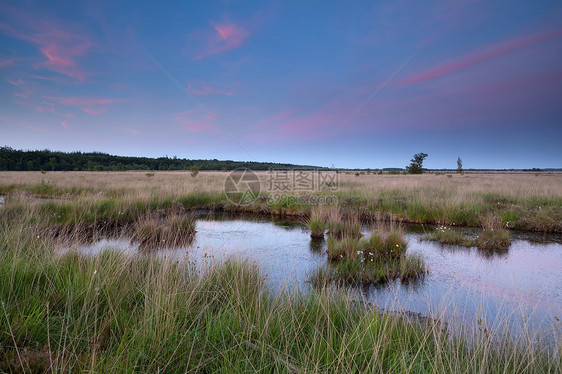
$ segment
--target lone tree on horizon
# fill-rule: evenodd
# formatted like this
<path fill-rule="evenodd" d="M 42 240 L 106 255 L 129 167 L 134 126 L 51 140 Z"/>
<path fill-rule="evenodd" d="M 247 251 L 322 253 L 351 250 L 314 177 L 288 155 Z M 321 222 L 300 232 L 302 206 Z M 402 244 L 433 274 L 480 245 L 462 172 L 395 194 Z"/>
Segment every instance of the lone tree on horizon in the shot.
<path fill-rule="evenodd" d="M 406 170 L 411 174 L 422 174 L 424 171 L 423 166 L 423 162 L 424 160 L 428 155 L 424 153 L 416 153 L 411 161 L 410 165 L 406 166 Z"/>
<path fill-rule="evenodd" d="M 457 172 L 460 174 L 464 173 L 463 172 L 463 167 L 462 160 L 459 155 L 457 162 Z"/>

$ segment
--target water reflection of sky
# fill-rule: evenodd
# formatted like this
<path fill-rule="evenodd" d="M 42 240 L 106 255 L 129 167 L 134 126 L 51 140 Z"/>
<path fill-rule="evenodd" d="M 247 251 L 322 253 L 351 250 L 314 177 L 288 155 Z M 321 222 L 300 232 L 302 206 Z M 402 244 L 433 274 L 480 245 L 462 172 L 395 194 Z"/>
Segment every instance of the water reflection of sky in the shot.
<path fill-rule="evenodd" d="M 408 234 L 409 252 L 422 254 L 431 272 L 422 279 L 405 285 L 398 281 L 382 286 L 374 286 L 355 289 L 356 295 L 388 309 L 402 308 L 424 314 L 443 314 L 448 318 L 472 321 L 485 317 L 492 325 L 509 315 L 514 321 L 525 315 L 535 330 L 550 328 L 555 317 L 562 318 L 562 244 L 556 242 L 535 244 L 526 240 L 515 240 L 508 250 L 492 252 L 457 246 L 448 246 L 428 241 L 419 241 L 419 234 Z M 247 259 L 258 264 L 272 287 L 277 288 L 287 286 L 307 290 L 309 274 L 317 267 L 326 264 L 326 241 L 312 241 L 306 229 L 300 225 L 264 220 L 249 220 L 239 219 L 225 220 L 201 219 L 196 223 L 197 235 L 189 247 L 159 250 L 154 255 L 192 263 L 201 268 L 214 261 L 234 257 Z M 113 248 L 132 254 L 138 253 L 138 245 L 124 239 L 107 239 L 80 248 L 81 253 L 94 254 L 106 248 Z"/>

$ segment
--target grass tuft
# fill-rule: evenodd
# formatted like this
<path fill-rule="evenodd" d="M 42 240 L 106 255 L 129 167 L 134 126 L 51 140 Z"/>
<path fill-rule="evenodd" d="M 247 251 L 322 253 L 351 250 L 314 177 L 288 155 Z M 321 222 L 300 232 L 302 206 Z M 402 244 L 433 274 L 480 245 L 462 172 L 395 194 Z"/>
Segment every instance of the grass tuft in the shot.
<path fill-rule="evenodd" d="M 189 245 L 194 238 L 195 230 L 195 222 L 193 217 L 187 216 L 174 215 L 163 219 L 159 217 L 153 212 L 149 212 L 146 216 L 136 221 L 133 227 L 133 234 L 132 239 L 136 241 L 140 242 L 140 249 L 149 250 L 161 248 L 170 248 Z"/>
<path fill-rule="evenodd" d="M 340 211 L 336 209 L 331 209 L 328 218 L 328 233 L 329 235 L 339 239 L 344 238 L 357 238 L 361 237 L 361 223 L 358 214 L 351 214 L 343 215 Z"/>
<path fill-rule="evenodd" d="M 398 278 L 405 281 L 420 277 L 427 272 L 423 259 L 418 256 L 410 256 L 406 254 L 408 244 L 404 238 L 402 229 L 393 227 L 382 230 L 383 226 L 377 231 L 373 232 L 369 239 L 350 237 L 345 237 L 339 240 L 332 236 L 328 237 L 328 247 L 327 254 L 331 264 L 317 269 L 311 276 L 311 282 L 316 285 L 326 284 L 332 282 L 340 283 L 375 284 L 386 282 Z"/>
<path fill-rule="evenodd" d="M 500 222 L 497 218 L 493 217 L 491 218 L 487 218 L 483 220 L 483 229 L 475 241 L 476 247 L 483 249 L 501 249 L 509 246 L 511 243 L 509 230 L 503 228 Z"/>
<path fill-rule="evenodd" d="M 325 214 L 321 209 L 317 207 L 312 209 L 310 216 L 306 222 L 306 225 L 310 231 L 311 238 L 324 238 L 324 233 L 326 229 Z"/>
<path fill-rule="evenodd" d="M 445 226 L 439 226 L 425 238 L 429 240 L 438 241 L 442 244 L 469 246 L 475 246 L 481 249 L 488 250 L 494 250 L 507 248 L 511 243 L 509 230 L 504 228 L 498 219 L 494 218 L 487 218 L 483 220 L 483 230 L 474 238 L 468 235 L 461 230 Z"/>

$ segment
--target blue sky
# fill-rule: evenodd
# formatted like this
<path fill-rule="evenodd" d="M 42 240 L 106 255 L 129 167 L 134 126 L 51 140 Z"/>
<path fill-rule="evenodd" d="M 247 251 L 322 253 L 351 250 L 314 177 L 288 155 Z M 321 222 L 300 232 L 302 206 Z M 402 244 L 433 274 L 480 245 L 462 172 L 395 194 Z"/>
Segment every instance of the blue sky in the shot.
<path fill-rule="evenodd" d="M 369 168 L 404 167 L 416 152 L 428 153 L 426 168 L 455 168 L 458 155 L 466 168 L 507 168 L 562 167 L 562 4 L 558 1 L 321 1 L 183 1 L 179 2 L 118 1 L 19 1 L 3 1 L 0 7 L 0 145 L 26 149 L 100 151 L 113 154 L 285 162 L 325 166 Z"/>

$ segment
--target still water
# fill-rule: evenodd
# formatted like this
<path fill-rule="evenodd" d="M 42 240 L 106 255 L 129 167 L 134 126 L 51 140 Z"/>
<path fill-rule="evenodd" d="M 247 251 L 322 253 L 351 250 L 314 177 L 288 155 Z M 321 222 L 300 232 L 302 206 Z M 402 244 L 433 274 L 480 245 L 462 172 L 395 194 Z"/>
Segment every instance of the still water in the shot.
<path fill-rule="evenodd" d="M 525 323 L 530 330 L 542 335 L 559 336 L 561 332 L 562 306 L 562 236 L 527 233 L 512 233 L 512 243 L 509 248 L 498 251 L 487 251 L 420 240 L 422 232 L 419 226 L 407 228 L 408 252 L 420 254 L 424 259 L 430 272 L 417 281 L 406 284 L 396 281 L 383 285 L 350 289 L 355 297 L 365 300 L 387 310 L 405 310 L 423 315 L 442 316 L 448 320 L 473 325 L 475 321 L 481 321 L 489 326 L 508 326 L 515 335 Z M 306 291 L 310 286 L 308 282 L 310 274 L 314 269 L 327 263 L 325 251 L 327 246 L 324 240 L 311 240 L 309 233 L 302 224 L 280 220 L 232 217 L 203 216 L 196 220 L 196 236 L 188 247 L 159 250 L 149 255 L 189 262 L 200 268 L 210 263 L 232 257 L 247 259 L 258 264 L 272 288 L 292 287 Z M 147 255 L 138 249 L 138 245 L 127 238 L 115 239 L 106 239 L 84 246 L 73 248 L 82 253 L 94 255 L 105 249 L 113 249 L 135 255 Z"/>

